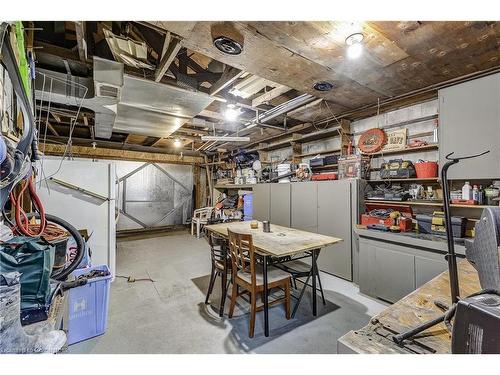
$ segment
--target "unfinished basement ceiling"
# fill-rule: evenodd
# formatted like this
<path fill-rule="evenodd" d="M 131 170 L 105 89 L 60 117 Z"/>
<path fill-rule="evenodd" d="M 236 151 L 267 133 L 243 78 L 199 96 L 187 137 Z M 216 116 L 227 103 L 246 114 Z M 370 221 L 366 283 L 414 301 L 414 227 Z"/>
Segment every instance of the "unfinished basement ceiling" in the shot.
<path fill-rule="evenodd" d="M 365 53 L 357 60 L 347 60 L 345 40 L 355 29 L 345 22 L 330 21 L 320 22 L 234 22 L 234 27 L 244 36 L 244 48 L 240 55 L 233 56 L 221 53 L 213 46 L 210 32 L 213 22 L 171 22 L 157 21 L 150 24 L 181 36 L 183 45 L 192 50 L 274 82 L 327 99 L 335 113 L 355 109 L 391 97 L 477 71 L 499 66 L 500 26 L 497 22 L 367 22 L 358 26 L 364 37 Z M 323 94 L 311 88 L 316 81 L 327 81 L 333 84 L 333 90 Z"/>
<path fill-rule="evenodd" d="M 256 22 L 84 21 L 78 22 L 35 22 L 31 26 L 44 30 L 34 32 L 39 67 L 84 80 L 92 75 L 92 62 L 97 57 L 110 61 L 117 58 L 106 40 L 106 35 L 141 49 L 130 54 L 150 67 L 140 69 L 130 64 L 124 64 L 125 81 L 122 88 L 122 99 L 113 128 L 104 129 L 98 116 L 88 115 L 84 124 L 78 124 L 76 131 L 84 138 L 95 127 L 95 140 L 107 139 L 120 147 L 131 145 L 170 149 L 175 138 L 183 144 L 177 151 L 224 148 L 229 150 L 248 147 L 294 133 L 305 133 L 337 124 L 336 117 L 354 120 L 377 113 L 379 103 L 382 111 L 436 97 L 436 85 L 469 75 L 486 74 L 500 69 L 500 26 L 498 22 L 367 22 L 361 23 L 330 21 L 300 22 Z M 212 31 L 222 25 L 243 40 L 243 52 L 238 55 L 223 54 L 214 45 Z M 286 110 L 274 118 L 255 124 L 256 116 L 280 107 L 304 94 L 315 96 L 304 105 L 293 109 L 287 104 Z M 237 135 L 249 135 L 251 140 L 248 144 L 219 142 L 208 147 L 200 138 L 205 135 Z M 346 37 L 355 32 L 362 32 L 363 54 L 357 59 L 347 58 Z M 51 116 L 51 133 L 59 142 L 69 135 L 63 119 Z M 223 115 L 228 101 L 238 103 L 241 113 L 236 121 L 227 121 Z M 316 82 L 327 82 L 333 85 L 332 91 L 322 92 L 312 89 Z M 77 31 L 84 36 L 84 42 L 76 36 Z M 166 51 L 174 51 L 169 58 L 165 58 Z M 250 122 L 256 126 L 245 129 Z"/>

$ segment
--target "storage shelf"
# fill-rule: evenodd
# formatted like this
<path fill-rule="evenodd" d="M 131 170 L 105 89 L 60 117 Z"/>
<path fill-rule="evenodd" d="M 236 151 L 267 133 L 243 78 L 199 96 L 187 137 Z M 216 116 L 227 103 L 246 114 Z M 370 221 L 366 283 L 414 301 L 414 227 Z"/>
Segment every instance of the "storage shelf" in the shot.
<path fill-rule="evenodd" d="M 362 153 L 363 155 L 372 156 L 390 155 L 401 154 L 423 151 L 436 150 L 439 148 L 438 144 L 432 144 L 424 146 L 410 148 L 412 147 L 407 147 L 403 149 L 379 151 L 374 153 Z"/>
<path fill-rule="evenodd" d="M 367 182 L 417 182 L 439 182 L 439 180 L 436 176 L 435 178 L 404 178 L 384 179 L 375 179 L 367 180 Z"/>
<path fill-rule="evenodd" d="M 318 155 L 332 154 L 341 152 L 341 149 L 339 148 L 335 149 L 327 150 L 322 151 L 306 153 L 295 155 L 298 157 L 302 157 L 300 158 L 306 157 Z"/>
<path fill-rule="evenodd" d="M 328 138 L 333 138 L 331 137 L 340 135 L 340 129 L 338 126 L 326 129 L 303 135 L 299 138 L 293 140 L 294 142 L 299 143 L 305 143 L 310 142 L 321 139 Z"/>
<path fill-rule="evenodd" d="M 319 166 L 315 167 L 311 167 L 311 168 L 313 171 L 318 170 L 326 170 L 336 168 L 338 167 L 338 164 L 333 164 L 331 165 Z"/>
<path fill-rule="evenodd" d="M 385 205 L 390 204 L 405 205 L 422 206 L 426 206 L 443 207 L 443 202 L 429 202 L 407 201 L 401 201 L 379 200 L 373 200 L 365 199 L 365 204 L 374 204 Z M 497 206 L 479 205 L 474 205 L 454 204 L 450 204 L 450 207 L 455 208 L 462 208 L 481 209 L 489 207 L 495 207 Z"/>
<path fill-rule="evenodd" d="M 219 185 L 214 185 L 214 188 L 219 189 L 245 189 L 252 188 L 257 184 L 217 184 Z"/>

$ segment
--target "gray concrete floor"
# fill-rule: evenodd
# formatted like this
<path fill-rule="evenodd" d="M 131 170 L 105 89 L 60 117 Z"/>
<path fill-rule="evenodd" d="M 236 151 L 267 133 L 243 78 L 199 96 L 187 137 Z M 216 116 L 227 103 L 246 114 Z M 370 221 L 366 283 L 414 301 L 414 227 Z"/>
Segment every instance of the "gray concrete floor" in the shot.
<path fill-rule="evenodd" d="M 325 306 L 319 303 L 319 315 L 314 319 L 311 310 L 310 295 L 306 294 L 294 319 L 286 321 L 282 304 L 270 309 L 270 336 L 266 338 L 263 331 L 263 313 L 258 313 L 254 339 L 248 339 L 248 306 L 245 301 L 238 305 L 233 319 L 219 318 L 217 311 L 220 298 L 220 281 L 218 277 L 209 305 L 204 305 L 205 295 L 209 283 L 210 261 L 208 243 L 203 239 L 197 239 L 186 233 L 177 233 L 172 235 L 117 243 L 117 275 L 152 278 L 155 282 L 144 281 L 129 283 L 124 279 L 116 278 L 111 287 L 108 328 L 104 335 L 70 346 L 68 353 L 336 353 L 337 339 L 352 329 L 357 329 L 367 324 L 371 316 L 379 312 L 386 306 L 382 303 L 362 295 L 354 284 L 324 273 L 321 276 L 327 302 Z M 226 304 L 226 313 L 229 306 L 229 298 Z"/>

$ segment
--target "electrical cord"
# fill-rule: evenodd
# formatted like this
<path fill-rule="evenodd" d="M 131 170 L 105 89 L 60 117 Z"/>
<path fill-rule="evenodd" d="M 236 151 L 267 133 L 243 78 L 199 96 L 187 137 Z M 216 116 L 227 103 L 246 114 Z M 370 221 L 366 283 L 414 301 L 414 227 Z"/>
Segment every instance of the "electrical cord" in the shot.
<path fill-rule="evenodd" d="M 29 176 L 27 180 L 23 181 L 21 185 L 21 189 L 17 195 L 12 192 L 9 194 L 11 203 L 15 213 L 15 226 L 13 229 L 20 234 L 30 237 L 35 237 L 43 235 L 46 225 L 45 209 L 41 201 L 36 192 L 33 181 L 33 176 Z M 39 214 L 40 224 L 36 225 L 31 225 L 28 219 L 26 212 L 23 210 L 21 200 L 26 189 L 28 189 L 29 195 L 34 207 Z"/>
<path fill-rule="evenodd" d="M 126 279 L 128 283 L 132 283 L 138 281 L 149 281 L 154 283 L 155 282 L 153 279 L 149 278 L 134 278 L 131 276 L 115 275 L 115 277 L 120 278 Z"/>

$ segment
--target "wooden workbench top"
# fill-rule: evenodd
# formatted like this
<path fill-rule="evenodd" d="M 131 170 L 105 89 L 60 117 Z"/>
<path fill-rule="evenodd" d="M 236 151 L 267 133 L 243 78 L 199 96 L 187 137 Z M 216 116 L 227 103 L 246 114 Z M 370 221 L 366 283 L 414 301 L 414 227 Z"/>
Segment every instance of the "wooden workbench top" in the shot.
<path fill-rule="evenodd" d="M 385 354 L 390 353 L 451 353 L 451 337 L 443 322 L 416 336 L 414 341 L 419 344 L 409 344 L 403 349 L 392 341 L 392 334 L 401 333 L 433 319 L 444 313 L 434 305 L 434 301 L 438 300 L 451 305 L 449 278 L 448 271 L 445 271 L 396 303 L 388 307 L 380 313 L 372 318 L 371 323 L 357 331 L 351 331 L 339 339 L 338 347 L 340 352 L 371 353 Z M 461 296 L 467 296 L 480 290 L 480 286 L 477 272 L 467 260 L 463 260 L 458 263 L 459 284 Z"/>
<path fill-rule="evenodd" d="M 238 233 L 251 234 L 256 251 L 268 255 L 280 257 L 296 254 L 310 250 L 323 248 L 336 243 L 343 241 L 342 239 L 334 237 L 319 234 L 271 224 L 271 232 L 267 233 L 263 232 L 263 226 L 262 222 L 258 222 L 258 229 L 250 229 L 250 221 L 241 221 L 237 222 L 232 222 L 210 225 L 204 227 L 208 230 L 216 233 L 225 237 L 228 236 L 228 229 Z"/>

